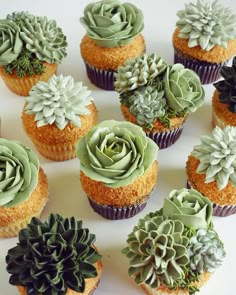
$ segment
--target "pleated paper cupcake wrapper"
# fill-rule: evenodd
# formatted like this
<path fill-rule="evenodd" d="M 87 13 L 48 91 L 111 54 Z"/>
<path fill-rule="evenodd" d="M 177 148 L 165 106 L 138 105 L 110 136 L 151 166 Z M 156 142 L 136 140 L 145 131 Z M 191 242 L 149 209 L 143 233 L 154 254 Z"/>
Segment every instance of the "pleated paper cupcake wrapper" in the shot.
<path fill-rule="evenodd" d="M 106 70 L 98 69 L 90 65 L 85 62 L 86 69 L 88 77 L 93 84 L 102 89 L 107 90 L 114 90 L 114 74 L 115 72 L 111 70 Z"/>
<path fill-rule="evenodd" d="M 175 49 L 174 54 L 174 63 L 180 63 L 184 65 L 186 67 L 196 72 L 199 76 L 202 84 L 209 84 L 221 78 L 220 71 L 222 67 L 223 66 L 227 64 L 227 60 L 226 62 L 218 63 L 212 63 L 198 60 L 183 54 L 179 51 Z"/>
<path fill-rule="evenodd" d="M 214 111 L 213 109 L 212 112 L 212 125 L 214 129 L 216 126 L 217 126 L 221 128 L 222 129 L 224 129 L 227 125 L 224 121 L 220 119 Z"/>

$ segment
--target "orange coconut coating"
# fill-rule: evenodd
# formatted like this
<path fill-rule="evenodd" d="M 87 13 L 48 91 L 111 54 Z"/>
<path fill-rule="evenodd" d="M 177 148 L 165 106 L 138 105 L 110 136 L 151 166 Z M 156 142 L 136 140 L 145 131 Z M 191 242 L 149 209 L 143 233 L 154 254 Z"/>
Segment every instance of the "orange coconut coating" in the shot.
<path fill-rule="evenodd" d="M 193 48 L 188 47 L 188 39 L 178 37 L 180 30 L 179 28 L 176 28 L 174 32 L 172 40 L 173 42 L 174 47 L 178 50 L 179 50 L 184 54 L 199 60 L 208 62 L 213 63 L 219 63 L 224 62 L 228 60 L 233 56 L 236 54 L 236 39 L 230 40 L 229 40 L 227 44 L 227 48 L 223 48 L 222 46 L 217 45 L 214 47 L 209 51 L 204 50 L 199 46 L 191 47 Z"/>
<path fill-rule="evenodd" d="M 80 178 L 82 186 L 87 195 L 97 203 L 101 205 L 111 205 L 119 207 L 127 206 L 139 203 L 146 199 L 148 194 L 152 191 L 155 185 L 157 180 L 157 176 L 158 168 L 157 161 L 154 161 L 153 163 L 145 173 L 145 174 L 141 176 L 136 179 L 131 183 L 125 186 L 116 188 L 111 188 L 106 186 L 101 182 L 93 180 L 87 176 L 81 171 L 80 174 Z"/>
<path fill-rule="evenodd" d="M 154 132 L 163 132 L 168 131 L 173 129 L 178 128 L 182 126 L 186 120 L 188 116 L 186 113 L 184 117 L 178 117 L 170 118 L 170 128 L 166 128 L 163 123 L 161 123 L 157 118 L 156 120 L 153 125 L 154 125 L 153 129 L 150 131 Z M 120 107 L 124 117 L 126 120 L 137 125 L 138 125 L 136 118 L 133 114 L 131 114 L 128 107 L 127 107 L 123 104 L 121 104 Z M 143 128 L 144 131 L 149 131 L 149 130 Z"/>
<path fill-rule="evenodd" d="M 116 47 L 109 48 L 100 46 L 95 43 L 88 35 L 85 35 L 82 40 L 80 46 L 82 58 L 83 58 L 85 62 L 99 69 L 108 70 L 112 70 L 116 71 L 119 66 L 124 66 L 126 60 L 132 58 L 142 55 L 145 51 L 145 42 L 143 36 L 140 34 L 134 38 L 132 42 L 127 45 Z"/>
<path fill-rule="evenodd" d="M 215 180 L 209 183 L 205 183 L 205 174 L 200 174 L 196 172 L 200 161 L 193 156 L 191 155 L 188 157 L 186 169 L 188 180 L 190 183 L 191 187 L 195 189 L 207 197 L 213 202 L 221 206 L 226 205 L 236 205 L 236 187 L 234 186 L 229 182 L 226 187 L 221 190 L 220 191 Z"/>

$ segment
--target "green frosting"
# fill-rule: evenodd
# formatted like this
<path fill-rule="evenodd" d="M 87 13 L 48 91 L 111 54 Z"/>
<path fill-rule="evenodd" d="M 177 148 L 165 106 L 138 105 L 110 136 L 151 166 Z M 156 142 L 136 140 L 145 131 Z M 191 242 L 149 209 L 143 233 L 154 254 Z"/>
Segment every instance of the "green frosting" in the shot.
<path fill-rule="evenodd" d="M 175 65 L 167 67 L 164 79 L 165 96 L 168 104 L 173 110 L 178 111 L 193 112 L 203 104 L 204 100 L 204 91 L 201 85 L 200 79 L 198 75 L 194 71 L 187 69 L 181 64 L 175 64 Z"/>
<path fill-rule="evenodd" d="M 7 266 L 7 271 L 11 274 L 10 279 L 10 284 L 15 285 L 25 286 L 27 290 L 27 294 L 58 295 L 63 295 L 67 294 L 67 289 L 69 288 L 76 292 L 83 293 L 85 288 L 85 278 L 93 278 L 97 276 L 97 271 L 94 265 L 101 257 L 94 248 L 93 244 L 95 240 L 95 235 L 91 234 L 88 229 L 82 227 L 82 221 L 76 221 L 74 217 L 68 218 L 64 218 L 56 214 L 51 214 L 45 222 L 41 222 L 38 218 L 33 218 L 28 226 L 19 232 L 19 241 L 17 245 L 9 250 L 6 258 Z"/>
<path fill-rule="evenodd" d="M 201 274 L 205 272 L 213 272 L 221 265 L 226 254 L 224 248 L 224 246 L 222 242 L 219 238 L 217 234 L 214 230 L 199 229 L 196 234 L 196 235 L 191 238 L 188 248 L 188 254 L 190 261 L 190 267 L 193 271 Z"/>
<path fill-rule="evenodd" d="M 194 189 L 182 189 L 180 190 L 175 190 L 171 191 L 169 197 L 164 199 L 163 214 L 170 218 L 175 220 L 179 220 L 184 223 L 185 226 L 189 228 L 200 229 L 198 228 L 207 229 L 211 223 L 212 215 L 212 205 L 209 199 L 205 197 Z"/>
<path fill-rule="evenodd" d="M 216 180 L 219 190 L 223 189 L 229 182 L 236 187 L 236 128 L 234 127 L 228 126 L 222 130 L 218 126 L 213 130 L 211 135 L 201 137 L 201 144 L 194 147 L 192 154 L 195 158 L 199 159 L 200 163 L 197 169 L 197 173 L 205 174 L 205 184 Z"/>
<path fill-rule="evenodd" d="M 194 47 L 199 45 L 202 49 L 207 51 L 211 50 L 214 46 L 219 45 L 225 48 L 227 47 L 227 42 L 232 39 L 236 39 L 236 15 L 232 14 L 230 9 L 224 7 L 216 1 L 210 2 L 206 0 L 198 0 L 195 4 L 191 2 L 185 5 L 185 9 L 179 11 L 177 15 L 179 19 L 176 24 L 180 30 L 179 37 L 182 38 L 188 39 L 188 47 Z"/>
<path fill-rule="evenodd" d="M 89 115 L 90 111 L 85 107 L 91 104 L 92 98 L 90 97 L 91 91 L 87 91 L 87 87 L 83 86 L 82 82 L 74 82 L 74 79 L 70 76 L 58 76 L 54 75 L 46 82 L 40 81 L 34 86 L 30 92 L 30 96 L 25 99 L 27 103 L 26 110 L 26 114 L 35 114 L 35 121 L 37 121 L 37 128 L 49 124 L 56 124 L 59 129 L 64 129 L 69 122 L 77 127 L 81 127 L 81 122 L 80 115 Z"/>
<path fill-rule="evenodd" d="M 112 120 L 104 121 L 93 128 L 82 138 L 79 141 L 76 148 L 77 155 L 80 160 L 80 165 L 81 169 L 87 176 L 96 181 L 100 181 L 105 185 L 112 188 L 115 188 L 127 185 L 134 181 L 138 177 L 143 175 L 156 159 L 157 157 L 158 147 L 151 139 L 147 138 L 142 128 L 128 122 L 120 122 Z"/>
<path fill-rule="evenodd" d="M 98 2 L 92 3 L 87 5 L 84 10 L 84 16 L 80 18 L 80 23 L 84 26 L 86 30 L 88 35 L 100 46 L 107 47 L 111 47 L 122 46 L 130 43 L 133 39 L 136 36 L 142 31 L 144 27 L 143 22 L 143 16 L 142 11 L 132 4 L 130 3 L 125 3 L 121 4 L 119 0 L 103 0 Z"/>
<path fill-rule="evenodd" d="M 0 137 L 0 206 L 7 207 L 5 208 L 15 206 L 21 203 L 31 196 L 31 194 L 34 190 L 38 182 L 39 161 L 36 154 L 22 144 L 15 141 L 9 141 Z"/>

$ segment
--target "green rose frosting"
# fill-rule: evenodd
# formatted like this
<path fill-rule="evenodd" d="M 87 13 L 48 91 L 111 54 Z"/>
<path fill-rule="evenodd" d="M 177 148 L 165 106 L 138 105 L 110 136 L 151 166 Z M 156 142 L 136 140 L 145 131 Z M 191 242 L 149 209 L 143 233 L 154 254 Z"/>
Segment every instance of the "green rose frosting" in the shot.
<path fill-rule="evenodd" d="M 16 206 L 26 200 L 31 194 L 34 190 L 37 184 L 38 180 L 39 161 L 36 155 L 29 149 L 23 145 L 15 141 L 9 141 L 0 137 L 0 205 L 7 208 L 8 207 Z"/>
<path fill-rule="evenodd" d="M 82 227 L 82 221 L 76 221 L 74 217 L 70 218 L 64 218 L 56 214 L 51 214 L 45 222 L 41 222 L 38 218 L 33 218 L 28 226 L 19 232 L 19 241 L 17 245 L 9 250 L 6 258 L 7 266 L 7 271 L 11 274 L 10 281 L 11 285 L 16 285 L 25 286 L 28 294 L 56 295 L 54 294 L 66 295 L 68 288 L 76 292 L 83 293 L 85 288 L 85 278 L 93 278 L 97 276 L 97 271 L 94 265 L 101 257 L 93 247 L 95 239 L 95 235 L 91 234 L 88 229 Z"/>
<path fill-rule="evenodd" d="M 171 191 L 169 197 L 164 199 L 163 214 L 170 218 L 175 220 L 179 220 L 184 223 L 185 226 L 189 228 L 200 229 L 198 228 L 207 229 L 211 223 L 212 215 L 212 205 L 209 199 L 205 197 L 194 189 L 182 189 L 180 190 L 175 190 Z"/>
<path fill-rule="evenodd" d="M 135 179 L 144 174 L 147 170 L 157 158 L 158 147 L 151 139 L 147 138 L 141 127 L 128 122 L 120 122 L 112 120 L 104 121 L 93 128 L 78 142 L 76 150 L 77 155 L 80 160 L 81 170 L 89 177 L 96 181 L 100 181 L 104 183 L 104 185 L 114 188 L 127 185 L 134 181 Z"/>
<path fill-rule="evenodd" d="M 25 109 L 27 114 L 34 114 L 37 125 L 39 127 L 49 124 L 56 124 L 59 129 L 64 129 L 69 122 L 77 127 L 81 127 L 81 122 L 80 115 L 89 115 L 90 111 L 85 107 L 91 104 L 92 98 L 90 97 L 91 91 L 87 91 L 87 87 L 82 86 L 82 82 L 74 82 L 74 79 L 70 76 L 58 76 L 54 75 L 46 82 L 40 81 L 34 86 L 30 92 L 30 96 L 25 99 L 28 104 Z"/>
<path fill-rule="evenodd" d="M 84 10 L 84 17 L 81 17 L 80 20 L 81 24 L 85 27 L 88 35 L 99 45 L 105 47 L 111 47 L 122 46 L 130 43 L 133 39 L 136 36 L 142 31 L 144 27 L 143 22 L 143 16 L 142 11 L 132 4 L 130 3 L 125 3 L 121 4 L 119 0 L 103 0 L 98 2 L 92 3 L 87 5 Z"/>
<path fill-rule="evenodd" d="M 165 95 L 167 102 L 171 109 L 177 111 L 194 112 L 203 104 L 204 100 L 204 91 L 202 86 L 198 75 L 194 71 L 187 69 L 181 64 L 177 64 L 168 67 L 165 74 L 164 81 Z"/>
<path fill-rule="evenodd" d="M 228 126 L 222 130 L 218 126 L 213 130 L 211 135 L 201 137 L 201 144 L 194 147 L 192 154 L 195 158 L 199 159 L 200 163 L 197 169 L 197 173 L 205 174 L 205 182 L 208 183 L 216 180 L 219 190 L 223 189 L 229 182 L 236 187 L 236 128 L 234 127 Z"/>
<path fill-rule="evenodd" d="M 211 3 L 206 0 L 198 0 L 196 4 L 192 3 L 186 4 L 184 9 L 179 11 L 177 15 L 179 19 L 176 24 L 180 29 L 179 37 L 182 38 L 188 39 L 188 47 L 194 47 L 199 45 L 202 49 L 207 51 L 211 50 L 214 46 L 219 45 L 225 48 L 227 47 L 227 42 L 232 39 L 236 39 L 236 15 L 232 14 L 231 10 L 229 8 L 225 8 L 220 4 L 216 1 Z"/>

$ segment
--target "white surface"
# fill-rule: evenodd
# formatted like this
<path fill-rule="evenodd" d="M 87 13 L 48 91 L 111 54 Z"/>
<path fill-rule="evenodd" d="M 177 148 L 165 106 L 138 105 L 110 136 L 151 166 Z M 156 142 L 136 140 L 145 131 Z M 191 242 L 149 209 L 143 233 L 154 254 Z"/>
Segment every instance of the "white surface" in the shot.
<path fill-rule="evenodd" d="M 81 187 L 79 179 L 79 160 L 75 159 L 64 162 L 52 162 L 39 155 L 42 166 L 48 177 L 50 194 L 48 203 L 43 214 L 43 218 L 47 217 L 49 213 L 54 212 L 68 217 L 73 215 L 84 221 L 84 226 L 88 227 L 97 237 L 96 244 L 103 256 L 104 270 L 100 285 L 95 291 L 96 295 L 118 295 L 122 294 L 131 295 L 143 294 L 143 292 L 127 274 L 128 262 L 125 256 L 121 254 L 121 250 L 126 244 L 127 235 L 140 218 L 149 212 L 159 209 L 163 203 L 163 199 L 173 189 L 181 189 L 186 185 L 185 162 L 194 145 L 199 143 L 199 136 L 211 132 L 211 97 L 214 90 L 213 86 L 205 86 L 206 97 L 204 106 L 190 116 L 185 126 L 182 136 L 176 144 L 168 149 L 159 151 L 158 157 L 159 165 L 158 183 L 144 211 L 129 220 L 115 221 L 106 220 L 93 212 Z M 27 10 L 31 13 L 54 18 L 67 36 L 69 45 L 67 57 L 59 67 L 59 73 L 66 75 L 71 75 L 77 80 L 83 81 L 93 92 L 93 96 L 99 112 L 99 121 L 110 119 L 123 120 L 119 107 L 118 95 L 114 92 L 108 92 L 98 89 L 89 82 L 85 72 L 85 68 L 80 55 L 79 43 L 85 32 L 79 21 L 79 17 L 82 16 L 84 7 L 90 1 L 80 0 L 69 0 L 65 1 L 51 0 L 20 0 L 14 1 L 0 0 L 1 7 L 0 18 L 4 18 L 10 12 Z M 171 41 L 176 19 L 176 12 L 184 7 L 184 1 L 129 0 L 142 9 L 145 20 L 145 27 L 144 34 L 146 41 L 148 54 L 154 52 L 161 56 L 170 64 L 173 60 L 173 51 Z M 235 274 L 234 270 L 236 263 L 236 239 L 235 235 L 236 215 L 225 218 L 214 218 L 215 227 L 225 244 L 227 256 L 221 268 L 216 271 L 206 286 L 202 288 L 199 294 L 204 295 L 235 294 L 235 288 L 234 284 Z M 12 94 L 0 80 L 0 115 L 2 119 L 2 137 L 18 140 L 37 151 L 23 130 L 21 120 L 21 113 L 25 98 Z M 5 269 L 5 257 L 8 249 L 16 245 L 17 238 L 0 240 L 0 280 L 1 284 L 0 295 L 18 295 L 16 288 L 8 284 L 9 276 Z M 236 13 L 236 0 L 221 1 Z"/>

